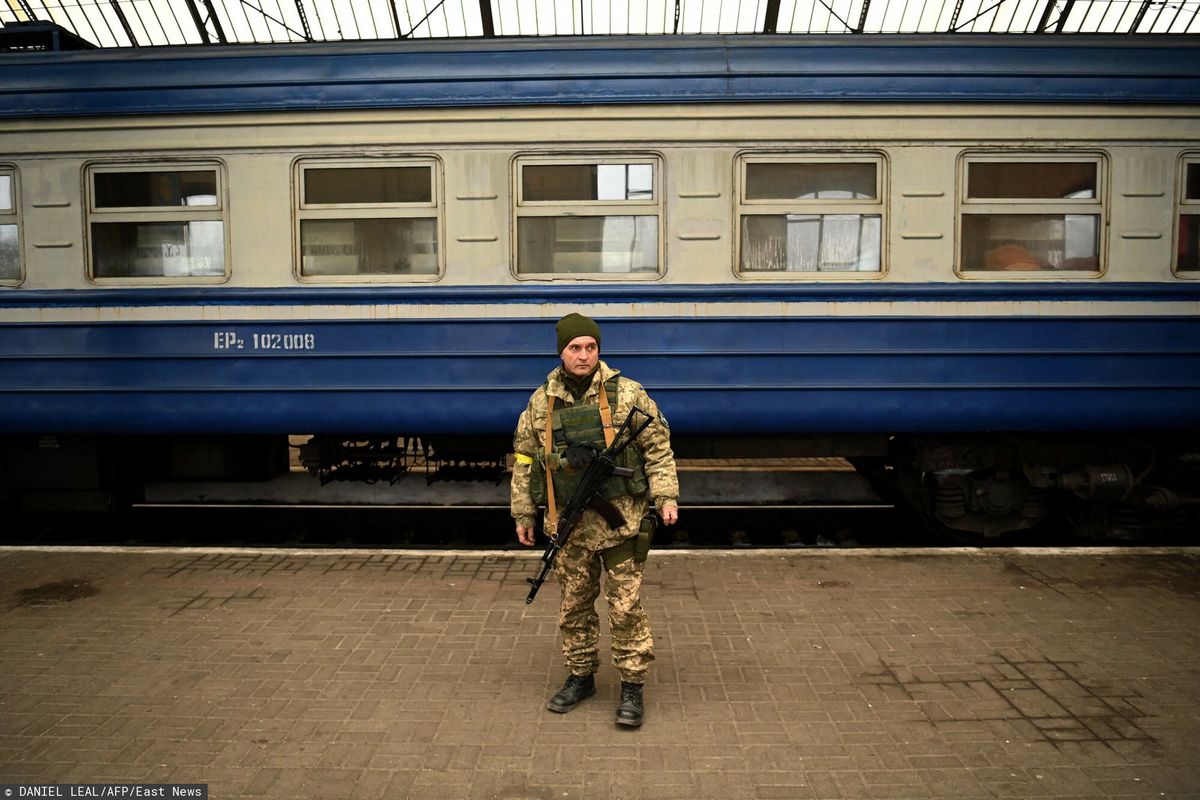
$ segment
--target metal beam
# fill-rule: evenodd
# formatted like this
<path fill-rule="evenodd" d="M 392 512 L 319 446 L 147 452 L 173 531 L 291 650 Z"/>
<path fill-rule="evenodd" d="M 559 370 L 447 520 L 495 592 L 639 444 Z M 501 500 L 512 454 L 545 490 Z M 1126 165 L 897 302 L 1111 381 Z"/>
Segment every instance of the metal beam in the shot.
<path fill-rule="evenodd" d="M 951 33 L 955 32 L 957 26 L 957 22 L 963 6 L 963 0 L 957 0 L 956 4 L 949 22 L 947 31 Z"/>
<path fill-rule="evenodd" d="M 396 37 L 397 38 L 403 38 L 395 0 L 386 0 Z M 298 6 L 301 0 L 296 0 Z"/>
<path fill-rule="evenodd" d="M 412 37 L 416 30 L 422 26 L 429 18 L 445 4 L 446 0 L 440 0 L 416 23 L 415 23 L 407 34 L 398 34 L 398 38 L 408 38 Z"/>
<path fill-rule="evenodd" d="M 495 38 L 495 31 L 491 5 L 491 0 L 479 0 L 479 5 L 484 37 L 491 38 Z"/>
<path fill-rule="evenodd" d="M 1055 33 L 1061 33 L 1065 27 L 1069 14 L 1073 7 L 1075 0 L 1066 0 L 1061 15 L 1060 15 L 1055 28 Z"/>
<path fill-rule="evenodd" d="M 763 25 L 763 34 L 773 34 L 777 32 L 778 20 L 780 9 L 781 0 L 768 0 Z"/>
<path fill-rule="evenodd" d="M 208 12 L 210 21 L 217 36 L 218 40 L 221 44 L 227 44 L 228 42 L 216 13 L 212 0 L 203 0 L 205 6 Z"/>
<path fill-rule="evenodd" d="M 312 41 L 313 39 L 310 26 L 303 5 L 303 0 L 293 0 L 303 29 L 304 37 L 306 41 Z"/>
<path fill-rule="evenodd" d="M 863 0 L 863 3 L 856 31 L 858 33 L 862 33 L 864 30 L 867 17 L 870 6 L 871 0 Z"/>
<path fill-rule="evenodd" d="M 213 40 L 205 20 L 201 16 L 200 11 L 194 0 L 185 0 L 187 7 L 204 44 L 212 44 Z M 212 23 L 217 40 L 221 44 L 228 43 L 219 20 L 216 15 L 212 0 L 202 0 L 208 15 L 208 22 Z"/>
<path fill-rule="evenodd" d="M 185 0 L 186 5 L 193 20 L 195 26 L 204 44 L 211 44 L 211 40 L 206 26 L 195 4 L 194 0 Z"/>
<path fill-rule="evenodd" d="M 110 0 L 111 5 L 126 35 L 134 47 L 138 47 L 139 44 L 131 26 L 120 6 L 118 0 Z"/>
<path fill-rule="evenodd" d="M 17 0 L 17 3 L 25 15 L 26 17 L 26 21 L 31 21 L 29 22 L 37 21 L 37 19 L 28 1 L 29 0 Z M 11 2 L 10 4 L 10 10 L 11 8 Z"/>
<path fill-rule="evenodd" d="M 1152 4 L 1154 0 L 1144 0 L 1135 16 L 1135 17 L 1127 33 L 1136 33 L 1145 15 Z"/>
<path fill-rule="evenodd" d="M 1050 17 L 1056 5 L 1056 0 L 1047 0 L 1046 4 L 1037 26 L 1035 32 L 1040 33 L 1044 32 L 1049 22 Z"/>

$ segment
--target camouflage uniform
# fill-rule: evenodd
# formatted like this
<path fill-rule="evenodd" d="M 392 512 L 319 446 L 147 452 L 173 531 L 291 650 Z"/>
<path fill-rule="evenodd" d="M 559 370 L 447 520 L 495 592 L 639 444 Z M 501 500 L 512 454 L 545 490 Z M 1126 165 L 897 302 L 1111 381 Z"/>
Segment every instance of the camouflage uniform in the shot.
<path fill-rule="evenodd" d="M 594 606 L 600 590 L 601 552 L 636 536 L 649 504 L 649 496 L 622 496 L 611 499 L 626 523 L 614 531 L 597 512 L 588 508 L 554 563 L 562 591 L 559 621 L 566 664 L 573 675 L 589 675 L 598 669 L 599 619 Z M 613 643 L 613 662 L 624 682 L 641 684 L 654 655 L 649 621 L 640 603 L 640 588 L 644 565 L 631 558 L 607 570 L 606 592 Z M 642 433 L 634 444 L 642 455 L 650 495 L 658 508 L 677 504 L 679 490 L 668 425 L 641 385 L 623 377 L 617 383 L 617 398 L 611 414 L 615 426 L 622 423 L 634 405 L 656 418 Z M 539 512 L 531 493 L 531 465 L 525 462 L 543 452 L 548 395 L 554 395 L 556 409 L 576 405 L 571 393 L 563 384 L 560 369 L 555 369 L 535 392 L 520 417 L 514 437 L 514 453 L 525 457 L 513 465 L 511 510 L 517 526 L 532 527 Z M 579 403 L 599 405 L 599 391 L 618 372 L 600 360 L 592 383 Z"/>

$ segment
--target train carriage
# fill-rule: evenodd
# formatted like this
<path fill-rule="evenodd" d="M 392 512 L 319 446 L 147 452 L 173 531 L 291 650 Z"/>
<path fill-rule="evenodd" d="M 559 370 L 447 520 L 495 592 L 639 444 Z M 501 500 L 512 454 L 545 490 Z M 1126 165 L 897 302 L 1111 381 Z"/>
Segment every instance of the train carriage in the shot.
<path fill-rule="evenodd" d="M 1200 360 L 1200 46 L 1178 37 L 950 37 L 852 39 L 758 36 L 461 41 L 4 54 L 0 60 L 0 428 L 5 502 L 16 505 L 78 497 L 135 500 L 145 481 L 174 476 L 266 478 L 281 468 L 288 434 L 310 434 L 309 463 L 319 470 L 355 451 L 338 443 L 419 439 L 448 461 L 500 462 L 517 413 L 553 362 L 549 323 L 571 309 L 602 321 L 605 358 L 645 383 L 667 413 L 682 456 L 846 456 L 880 492 L 908 503 L 939 531 L 989 537 L 1032 527 L 1065 504 L 1082 533 L 1109 536 L 1196 524 Z"/>

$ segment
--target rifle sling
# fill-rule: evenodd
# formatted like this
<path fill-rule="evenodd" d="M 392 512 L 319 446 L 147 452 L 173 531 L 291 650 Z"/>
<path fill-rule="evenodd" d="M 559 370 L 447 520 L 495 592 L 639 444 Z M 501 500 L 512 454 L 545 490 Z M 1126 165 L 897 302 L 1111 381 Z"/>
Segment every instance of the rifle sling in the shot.
<path fill-rule="evenodd" d="M 547 493 L 548 533 L 553 533 L 557 528 L 558 516 L 553 483 L 550 457 L 553 452 L 553 412 L 555 400 L 555 396 L 547 394 L 547 402 L 546 421 L 544 439 L 545 461 L 545 474 Z"/>
<path fill-rule="evenodd" d="M 604 435 L 606 448 L 612 446 L 615 436 L 612 419 L 612 415 L 608 400 L 608 393 L 603 383 L 600 384 L 599 398 L 600 414 Z"/>

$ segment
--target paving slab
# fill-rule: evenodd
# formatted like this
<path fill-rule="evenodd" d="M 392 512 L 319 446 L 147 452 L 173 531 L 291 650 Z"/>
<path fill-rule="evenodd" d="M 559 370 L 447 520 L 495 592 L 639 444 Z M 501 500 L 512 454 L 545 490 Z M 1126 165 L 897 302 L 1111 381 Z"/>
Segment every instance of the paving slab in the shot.
<path fill-rule="evenodd" d="M 294 550 L 0 549 L 0 783 L 207 783 L 210 798 L 307 798 L 736 800 L 866 798 L 1200 798 L 1200 550 L 986 550 L 665 552 L 647 562 L 645 597 L 659 653 L 647 686 L 647 722 L 639 731 L 614 725 L 620 678 L 607 663 L 607 632 L 597 696 L 564 716 L 545 711 L 545 700 L 564 680 L 556 629 L 557 587 L 550 583 L 529 607 L 524 579 L 536 571 L 536 554 Z"/>

